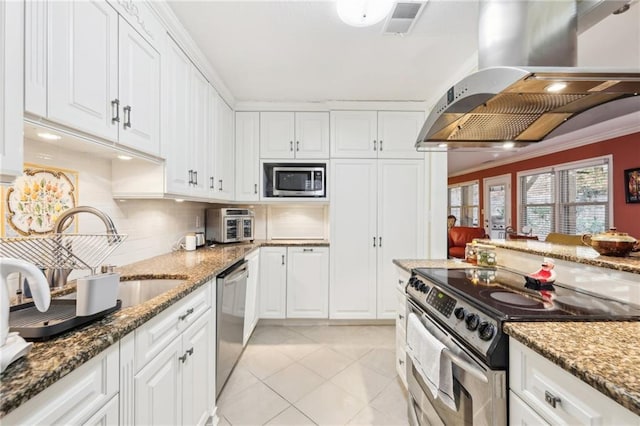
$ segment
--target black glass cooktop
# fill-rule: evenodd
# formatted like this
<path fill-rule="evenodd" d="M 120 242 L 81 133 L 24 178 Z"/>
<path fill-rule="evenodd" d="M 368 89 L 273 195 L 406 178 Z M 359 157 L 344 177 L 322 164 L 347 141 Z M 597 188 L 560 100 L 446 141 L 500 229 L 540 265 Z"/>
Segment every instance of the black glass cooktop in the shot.
<path fill-rule="evenodd" d="M 555 283 L 551 285 L 532 281 L 526 287 L 527 281 L 524 275 L 504 269 L 442 269 L 418 268 L 414 271 L 424 279 L 438 285 L 444 290 L 449 290 L 455 295 L 476 306 L 498 320 L 526 321 L 559 320 L 611 320 L 640 319 L 640 308 L 602 296 L 590 294 Z"/>

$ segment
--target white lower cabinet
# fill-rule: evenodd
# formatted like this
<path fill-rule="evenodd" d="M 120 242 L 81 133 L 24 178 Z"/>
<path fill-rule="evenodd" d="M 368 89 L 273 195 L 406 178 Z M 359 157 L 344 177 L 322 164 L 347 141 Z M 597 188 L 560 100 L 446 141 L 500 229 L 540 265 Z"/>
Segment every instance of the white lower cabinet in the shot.
<path fill-rule="evenodd" d="M 550 425 L 546 421 L 512 391 L 509 391 L 509 425 L 514 426 L 531 426 Z"/>
<path fill-rule="evenodd" d="M 640 425 L 640 420 L 638 416 L 547 359 L 517 341 L 509 339 L 509 379 L 510 395 L 518 396 L 521 400 L 510 398 L 510 424 L 539 424 L 540 418 L 546 423 L 556 425 Z M 534 411 L 535 415 L 531 415 L 530 411 Z"/>
<path fill-rule="evenodd" d="M 118 378 L 119 364 L 119 344 L 116 343 L 45 390 L 1 419 L 3 425 L 75 424 L 118 424 L 118 396 L 119 382 Z"/>
<path fill-rule="evenodd" d="M 328 318 L 329 283 L 328 279 L 329 263 L 329 249 L 325 247 L 261 247 L 260 276 L 260 318 L 282 319 L 287 318 Z"/>
<path fill-rule="evenodd" d="M 259 319 L 258 291 L 260 271 L 260 251 L 259 249 L 245 257 L 245 259 L 248 263 L 246 292 L 245 313 L 243 339 L 243 345 L 246 345 Z"/>
<path fill-rule="evenodd" d="M 406 328 L 407 320 L 406 301 L 407 301 L 405 289 L 411 274 L 397 266 L 397 284 L 395 288 L 397 300 L 397 309 L 395 322 L 396 324 L 396 369 L 401 380 L 406 389 L 407 387 L 406 358 Z"/>
<path fill-rule="evenodd" d="M 325 247 L 289 247 L 287 259 L 287 318 L 328 318 L 329 282 L 329 249 Z"/>

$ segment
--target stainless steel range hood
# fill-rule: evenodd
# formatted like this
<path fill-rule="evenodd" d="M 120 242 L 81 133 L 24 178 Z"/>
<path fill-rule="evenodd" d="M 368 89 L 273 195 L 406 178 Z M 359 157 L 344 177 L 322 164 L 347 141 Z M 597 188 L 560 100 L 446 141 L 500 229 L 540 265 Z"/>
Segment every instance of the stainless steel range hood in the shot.
<path fill-rule="evenodd" d="M 479 71 L 470 75 L 450 88 L 436 104 L 427 119 L 418 137 L 416 148 L 420 150 L 436 150 L 501 148 L 506 141 L 517 147 L 539 142 L 574 129 L 567 121 L 585 113 L 588 119 L 580 121 L 585 125 L 640 111 L 640 70 L 575 69 L 577 33 L 577 8 L 575 2 L 481 0 L 479 28 Z"/>

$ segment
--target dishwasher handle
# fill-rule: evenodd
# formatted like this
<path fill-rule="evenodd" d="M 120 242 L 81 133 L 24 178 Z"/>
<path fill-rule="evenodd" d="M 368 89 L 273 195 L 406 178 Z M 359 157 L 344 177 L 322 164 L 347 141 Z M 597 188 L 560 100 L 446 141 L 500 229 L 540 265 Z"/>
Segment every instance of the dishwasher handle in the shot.
<path fill-rule="evenodd" d="M 247 272 L 248 266 L 248 262 L 244 260 L 240 260 L 233 265 L 228 268 L 221 273 L 217 275 L 217 279 L 223 279 L 226 281 L 231 281 L 236 279 L 240 275 Z"/>

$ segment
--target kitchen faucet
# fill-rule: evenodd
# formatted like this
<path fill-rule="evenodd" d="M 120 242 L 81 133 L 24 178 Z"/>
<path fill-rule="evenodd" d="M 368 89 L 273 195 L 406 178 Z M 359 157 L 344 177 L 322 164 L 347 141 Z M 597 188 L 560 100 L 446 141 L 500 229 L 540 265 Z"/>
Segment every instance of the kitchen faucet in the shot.
<path fill-rule="evenodd" d="M 64 211 L 55 222 L 53 231 L 56 233 L 60 233 L 69 220 L 73 220 L 73 216 L 79 213 L 90 213 L 102 220 L 106 227 L 107 234 L 116 235 L 117 231 L 111 218 L 105 213 L 93 207 L 87 206 L 78 206 Z M 72 270 L 72 269 L 55 268 L 57 269 L 47 269 L 47 278 L 50 288 L 58 288 L 64 286 L 68 277 Z M 70 250 L 70 246 L 66 248 Z"/>

